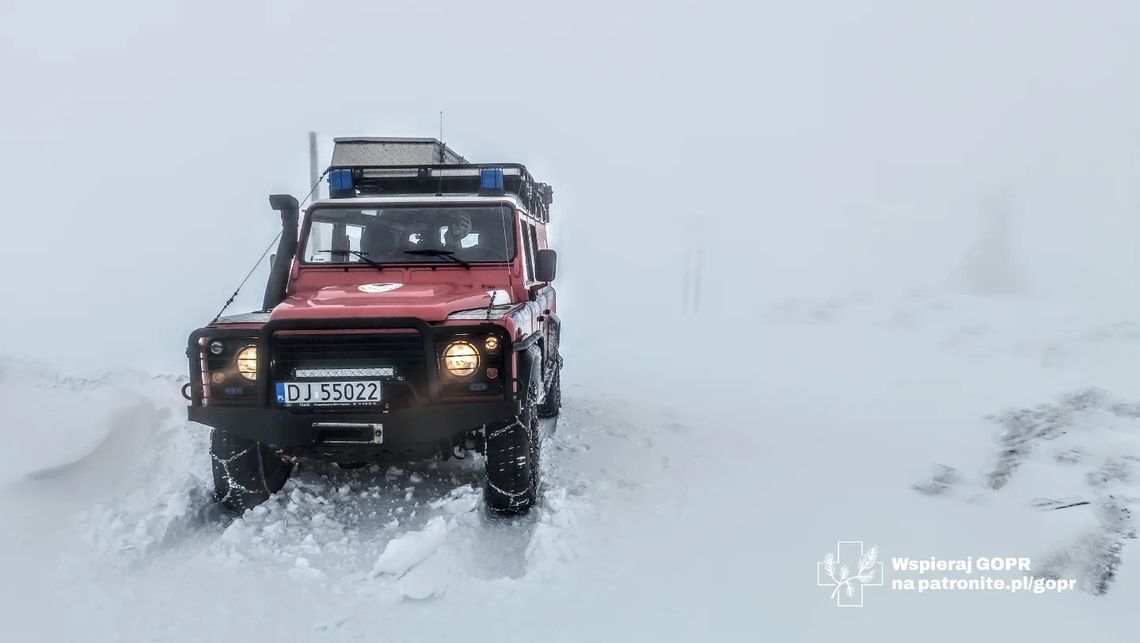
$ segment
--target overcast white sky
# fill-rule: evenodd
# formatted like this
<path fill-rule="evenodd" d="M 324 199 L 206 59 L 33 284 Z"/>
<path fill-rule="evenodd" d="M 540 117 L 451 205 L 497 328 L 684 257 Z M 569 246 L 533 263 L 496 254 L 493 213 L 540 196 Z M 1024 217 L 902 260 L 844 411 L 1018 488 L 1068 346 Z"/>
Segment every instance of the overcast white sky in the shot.
<path fill-rule="evenodd" d="M 708 308 L 723 312 L 750 300 L 744 312 L 790 295 L 941 287 L 982 230 L 978 202 L 998 191 L 1012 197 L 1016 247 L 1035 292 L 1138 292 L 1140 229 L 1140 5 L 1134 2 L 982 1 L 930 2 L 575 2 L 552 7 L 536 3 L 209 2 L 56 2 L 0 0 L 0 192 L 5 198 L 0 349 L 86 364 L 129 364 L 179 370 L 185 335 L 212 315 L 277 229 L 266 194 L 307 191 L 306 134 L 435 136 L 439 109 L 446 112 L 446 140 L 473 161 L 520 160 L 555 187 L 564 300 L 587 319 L 633 297 L 649 310 L 676 310 L 685 241 L 696 225 L 706 229 Z M 264 277 L 256 276 L 239 309 L 258 304 Z"/>

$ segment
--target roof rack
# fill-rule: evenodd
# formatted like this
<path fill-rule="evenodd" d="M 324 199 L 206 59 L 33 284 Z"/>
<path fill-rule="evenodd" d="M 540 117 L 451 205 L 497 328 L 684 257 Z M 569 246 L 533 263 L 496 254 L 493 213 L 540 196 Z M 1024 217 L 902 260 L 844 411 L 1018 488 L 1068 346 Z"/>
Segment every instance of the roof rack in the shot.
<path fill-rule="evenodd" d="M 335 138 L 331 167 L 356 167 L 398 165 L 466 164 L 468 161 L 439 141 L 433 138 L 371 137 L 350 137 L 346 138 Z"/>
<path fill-rule="evenodd" d="M 347 198 L 360 196 L 428 194 L 435 195 L 496 195 L 511 194 L 517 196 L 530 213 L 547 223 L 554 190 L 550 185 L 536 181 L 521 163 L 471 163 L 434 139 L 353 138 L 335 140 L 333 162 L 328 171 L 329 198 Z"/>

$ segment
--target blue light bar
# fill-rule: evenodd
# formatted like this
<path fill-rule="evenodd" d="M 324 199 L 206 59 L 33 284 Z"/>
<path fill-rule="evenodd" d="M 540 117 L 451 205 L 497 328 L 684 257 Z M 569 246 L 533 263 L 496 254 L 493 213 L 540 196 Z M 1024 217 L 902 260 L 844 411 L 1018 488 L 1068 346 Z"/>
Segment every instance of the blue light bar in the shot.
<path fill-rule="evenodd" d="M 481 192 L 502 193 L 504 189 L 504 174 L 502 168 L 483 168 L 480 173 L 481 179 Z"/>
<path fill-rule="evenodd" d="M 328 179 L 330 190 L 353 190 L 353 178 L 351 169 L 334 169 L 329 172 Z"/>

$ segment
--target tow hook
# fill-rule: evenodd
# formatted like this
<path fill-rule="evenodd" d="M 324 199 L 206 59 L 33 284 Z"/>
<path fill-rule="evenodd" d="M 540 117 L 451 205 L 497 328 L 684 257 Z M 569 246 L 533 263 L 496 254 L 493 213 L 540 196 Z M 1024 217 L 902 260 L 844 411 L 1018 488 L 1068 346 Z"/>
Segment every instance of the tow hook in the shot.
<path fill-rule="evenodd" d="M 190 393 L 191 385 L 188 381 L 188 383 L 184 384 L 181 390 L 182 395 L 186 400 L 191 401 L 193 399 Z"/>

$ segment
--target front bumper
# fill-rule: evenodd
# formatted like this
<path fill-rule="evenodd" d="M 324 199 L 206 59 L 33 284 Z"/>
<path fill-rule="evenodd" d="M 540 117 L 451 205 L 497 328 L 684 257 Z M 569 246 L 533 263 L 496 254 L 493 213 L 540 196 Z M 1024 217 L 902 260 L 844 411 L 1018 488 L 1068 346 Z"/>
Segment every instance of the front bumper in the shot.
<path fill-rule="evenodd" d="M 519 403 L 515 401 L 487 402 L 452 404 L 394 411 L 389 413 L 350 412 L 326 413 L 299 412 L 285 409 L 268 408 L 188 406 L 188 419 L 241 437 L 281 448 L 318 446 L 325 443 L 371 445 L 400 449 L 435 444 L 462 434 L 486 424 L 516 416 L 519 412 Z M 363 425 L 381 425 L 383 439 L 375 443 L 375 432 Z M 362 425 L 357 429 L 347 425 Z"/>
<path fill-rule="evenodd" d="M 357 319 L 312 319 L 269 322 L 259 329 L 206 328 L 197 330 L 190 336 L 187 353 L 190 371 L 188 419 L 237 436 L 283 448 L 320 446 L 328 443 L 371 445 L 401 449 L 438 443 L 493 422 L 518 416 L 520 404 L 513 391 L 515 378 L 511 339 L 504 326 L 489 323 L 444 327 L 429 325 L 421 320 L 408 318 L 361 318 Z M 414 329 L 418 334 L 427 380 L 412 405 L 383 410 L 361 409 L 313 409 L 283 408 L 274 405 L 273 381 L 275 332 L 380 331 L 392 329 Z M 489 395 L 486 400 L 452 402 L 441 394 L 444 383 L 439 372 L 437 346 L 466 334 L 498 336 L 506 358 L 501 365 L 503 395 Z M 231 403 L 211 404 L 204 386 L 207 367 L 206 344 L 213 339 L 240 339 L 258 348 L 256 395 L 248 398 L 248 405 Z M 383 441 L 377 441 L 377 424 L 381 427 Z"/>

